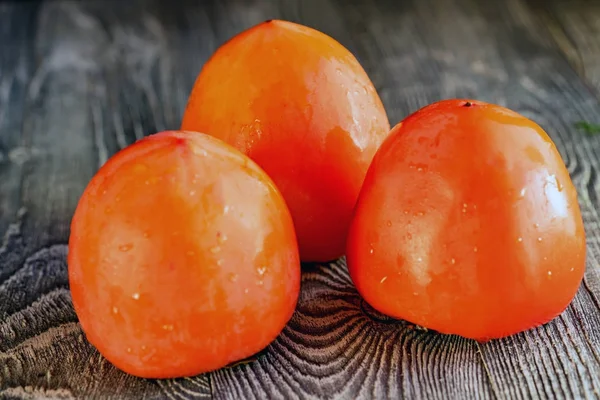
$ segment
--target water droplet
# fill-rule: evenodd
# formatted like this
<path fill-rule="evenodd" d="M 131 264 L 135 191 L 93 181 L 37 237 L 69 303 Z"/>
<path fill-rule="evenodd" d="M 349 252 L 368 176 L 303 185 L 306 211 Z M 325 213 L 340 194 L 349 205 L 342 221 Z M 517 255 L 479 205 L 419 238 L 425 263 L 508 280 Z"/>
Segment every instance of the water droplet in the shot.
<path fill-rule="evenodd" d="M 387 278 L 387 276 L 383 277 L 380 281 L 380 283 L 386 282 L 385 281 Z"/>
<path fill-rule="evenodd" d="M 245 295 L 246 294 L 250 291 L 249 290 L 247 287 L 244 291 Z"/>
<path fill-rule="evenodd" d="M 150 185 L 150 181 L 149 180 L 145 180 L 144 184 L 145 182 L 145 185 Z"/>
<path fill-rule="evenodd" d="M 551 273 L 553 272 L 549 271 L 547 272 L 548 276 L 551 276 L 553 274 Z"/>
<path fill-rule="evenodd" d="M 132 298 L 135 300 L 139 300 L 140 296 L 141 295 L 137 292 L 132 294 Z"/>
<path fill-rule="evenodd" d="M 422 212 L 418 212 L 417 214 L 418 216 L 422 216 L 426 213 Z"/>
<path fill-rule="evenodd" d="M 115 315 L 116 314 L 119 312 L 117 307 L 115 305 L 112 309 L 112 311 Z"/>
<path fill-rule="evenodd" d="M 217 240 L 219 244 L 223 244 L 227 239 L 227 237 L 226 235 L 221 233 L 222 232 L 217 232 Z"/>
<path fill-rule="evenodd" d="M 103 190 L 102 193 L 102 195 L 106 195 L 107 194 L 107 190 Z"/>
<path fill-rule="evenodd" d="M 412 235 L 411 233 L 407 233 L 406 236 L 407 239 L 410 240 L 412 239 Z"/>
<path fill-rule="evenodd" d="M 455 264 L 456 262 L 456 261 L 453 257 L 451 260 L 451 264 Z"/>
<path fill-rule="evenodd" d="M 478 252 L 478 248 L 475 246 L 473 249 L 474 252 Z"/>
<path fill-rule="evenodd" d="M 146 346 L 144 345 L 142 345 L 141 348 L 142 350 L 146 350 Z"/>
<path fill-rule="evenodd" d="M 119 246 L 119 250 L 122 252 L 126 252 L 131 250 L 133 248 L 133 244 L 129 243 L 130 244 L 124 244 Z"/>
<path fill-rule="evenodd" d="M 574 267 L 571 267 L 570 272 L 573 272 L 574 271 Z"/>
<path fill-rule="evenodd" d="M 193 196 L 197 193 L 196 192 L 195 190 L 191 190 L 189 193 L 190 196 Z"/>
<path fill-rule="evenodd" d="M 175 327 L 171 324 L 166 324 L 162 326 L 162 328 L 163 330 L 172 331 L 174 328 Z"/>
<path fill-rule="evenodd" d="M 222 258 L 221 260 L 220 258 L 218 261 L 217 259 L 217 264 L 218 266 L 222 266 L 223 262 Z"/>
<path fill-rule="evenodd" d="M 414 297 L 415 296 L 418 296 L 418 292 L 413 292 Z"/>
<path fill-rule="evenodd" d="M 422 262 L 422 258 L 420 257 L 418 257 L 417 260 L 417 262 Z"/>
<path fill-rule="evenodd" d="M 538 242 L 542 242 L 543 238 L 542 240 L 542 237 L 538 237 L 537 240 Z"/>
<path fill-rule="evenodd" d="M 528 188 L 523 187 L 525 188 L 522 188 L 520 192 L 520 196 L 521 198 L 525 197 L 527 189 Z"/>
<path fill-rule="evenodd" d="M 259 280 L 257 284 L 260 286 L 262 286 L 264 282 L 262 281 L 264 280 Z"/>
<path fill-rule="evenodd" d="M 127 349 L 127 353 L 131 353 L 132 350 L 129 346 Z"/>
<path fill-rule="evenodd" d="M 257 268 L 257 270 L 258 274 L 262 276 L 266 271 L 266 266 L 261 267 Z"/>
<path fill-rule="evenodd" d="M 404 210 L 403 213 L 406 215 L 408 215 L 409 211 L 408 213 L 408 210 Z"/>
<path fill-rule="evenodd" d="M 522 242 L 523 240 L 523 238 L 522 237 L 518 237 L 517 240 L 518 242 Z"/>
<path fill-rule="evenodd" d="M 534 226 L 535 228 L 539 228 L 539 224 L 537 223 L 535 223 Z"/>
<path fill-rule="evenodd" d="M 220 246 L 214 246 L 210 248 L 210 252 L 214 254 L 219 253 L 221 249 Z"/>
<path fill-rule="evenodd" d="M 374 249 L 372 248 L 370 248 L 369 253 L 370 254 L 372 254 L 370 255 L 374 254 Z"/>
<path fill-rule="evenodd" d="M 233 282 L 237 281 L 238 277 L 238 274 L 232 273 L 229 275 L 229 279 L 232 283 Z"/>
<path fill-rule="evenodd" d="M 391 227 L 392 226 L 392 222 L 391 221 L 387 221 L 386 224 L 386 226 Z"/>
<path fill-rule="evenodd" d="M 422 172 L 423 170 L 423 168 L 422 167 L 418 167 L 417 170 L 418 172 Z"/>
<path fill-rule="evenodd" d="M 129 250 L 133 249 L 133 244 L 130 243 L 126 243 L 119 246 L 119 250 L 123 252 L 129 251 Z"/>
<path fill-rule="evenodd" d="M 143 234 L 144 239 L 145 238 L 148 238 L 149 236 L 149 232 L 147 231 L 146 230 Z"/>
<path fill-rule="evenodd" d="M 230 206 L 229 205 L 225 205 L 223 210 L 224 214 L 228 214 L 230 210 Z"/>

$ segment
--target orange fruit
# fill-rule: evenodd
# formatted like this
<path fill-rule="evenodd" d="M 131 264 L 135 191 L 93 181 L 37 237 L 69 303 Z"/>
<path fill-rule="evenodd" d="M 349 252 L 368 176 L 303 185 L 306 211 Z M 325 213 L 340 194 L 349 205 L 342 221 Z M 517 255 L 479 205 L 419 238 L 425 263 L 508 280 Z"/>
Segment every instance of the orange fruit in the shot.
<path fill-rule="evenodd" d="M 347 259 L 350 274 L 359 292 L 370 305 L 384 314 L 403 319 L 439 332 L 483 340 L 508 336 L 550 321 L 564 310 L 575 296 L 584 275 L 586 253 L 585 234 L 576 191 L 561 156 L 550 138 L 538 124 L 515 112 L 499 106 L 472 100 L 446 100 L 428 106 L 416 112 L 395 127 L 373 160 L 360 195 L 348 240 Z"/>
<path fill-rule="evenodd" d="M 81 197 L 72 221 L 68 261 L 70 286 L 75 309 L 88 340 L 114 365 L 127 373 L 146 378 L 166 378 L 188 376 L 214 370 L 257 353 L 275 339 L 291 317 L 299 295 L 300 279 L 299 255 L 292 220 L 284 200 L 270 179 L 256 164 L 233 148 L 210 136 L 197 133 L 164 132 L 143 139 L 114 155 L 94 176 Z"/>
<path fill-rule="evenodd" d="M 219 48 L 203 67 L 195 83 L 183 118 L 182 129 L 203 132 L 217 137 L 235 147 L 254 160 L 268 173 L 283 194 L 293 217 L 302 261 L 329 261 L 342 255 L 353 208 L 369 165 L 377 149 L 388 133 L 390 125 L 381 101 L 371 81 L 355 57 L 342 45 L 322 32 L 291 22 L 272 20 L 257 25 L 235 36 Z"/>

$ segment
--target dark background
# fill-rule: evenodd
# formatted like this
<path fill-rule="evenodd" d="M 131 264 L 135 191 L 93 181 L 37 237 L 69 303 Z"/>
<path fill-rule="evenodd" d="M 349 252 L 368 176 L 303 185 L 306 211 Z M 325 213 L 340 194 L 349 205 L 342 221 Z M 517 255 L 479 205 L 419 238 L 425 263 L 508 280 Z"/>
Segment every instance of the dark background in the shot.
<path fill-rule="evenodd" d="M 600 1 L 356 0 L 222 1 L 55 1 L 0 2 L 0 234 L 5 236 L 0 248 L 0 398 L 211 398 L 503 398 L 598 398 L 600 394 L 600 270 L 598 179 L 600 139 L 589 124 L 600 123 Z M 561 152 L 578 189 L 588 237 L 588 260 L 586 278 L 575 300 L 561 316 L 542 327 L 501 340 L 480 344 L 469 340 L 422 331 L 405 322 L 388 319 L 366 308 L 350 282 L 343 260 L 331 266 L 307 266 L 297 312 L 284 332 L 257 361 L 189 379 L 155 381 L 139 379 L 119 372 L 88 344 L 77 322 L 69 294 L 65 260 L 70 219 L 82 191 L 99 166 L 117 150 L 150 133 L 178 128 L 188 94 L 202 65 L 220 44 L 245 28 L 274 17 L 307 24 L 334 37 L 354 53 L 369 74 L 386 107 L 392 124 L 426 104 L 445 98 L 469 97 L 505 105 L 535 120 L 548 131 Z"/>

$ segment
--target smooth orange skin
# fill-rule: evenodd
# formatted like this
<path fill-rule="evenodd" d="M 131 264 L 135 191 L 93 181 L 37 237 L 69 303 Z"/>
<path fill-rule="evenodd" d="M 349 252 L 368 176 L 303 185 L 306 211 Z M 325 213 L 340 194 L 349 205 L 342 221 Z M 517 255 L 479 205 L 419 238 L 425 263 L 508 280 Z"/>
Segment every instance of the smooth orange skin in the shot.
<path fill-rule="evenodd" d="M 347 261 L 350 274 L 359 292 L 370 305 L 381 312 L 441 332 L 481 340 L 499 338 L 520 332 L 550 321 L 567 307 L 578 289 L 584 273 L 586 252 L 584 229 L 576 192 L 564 163 L 550 138 L 536 123 L 512 111 L 498 106 L 470 100 L 472 107 L 465 107 L 466 100 L 445 100 L 420 109 L 394 128 L 376 155 L 367 175 L 358 202 L 347 245 Z"/>
<path fill-rule="evenodd" d="M 340 257 L 344 252 L 347 232 L 356 200 L 369 165 L 377 149 L 389 132 L 390 125 L 381 101 L 369 78 L 355 57 L 337 41 L 319 31 L 290 22 L 273 20 L 265 22 L 239 34 L 220 47 L 204 66 L 196 81 L 183 117 L 182 129 L 203 132 L 216 136 L 237 148 L 252 158 L 269 174 L 283 194 L 294 219 L 302 261 L 327 261 Z"/>
<path fill-rule="evenodd" d="M 139 141 L 113 156 L 92 179 L 81 198 L 72 221 L 68 261 L 70 286 L 75 309 L 88 340 L 114 365 L 127 373 L 146 378 L 167 378 L 189 376 L 214 370 L 257 353 L 275 339 L 291 317 L 299 295 L 300 279 L 300 262 L 292 220 L 283 198 L 267 175 L 254 163 L 236 150 L 212 137 L 198 133 L 162 132 Z"/>

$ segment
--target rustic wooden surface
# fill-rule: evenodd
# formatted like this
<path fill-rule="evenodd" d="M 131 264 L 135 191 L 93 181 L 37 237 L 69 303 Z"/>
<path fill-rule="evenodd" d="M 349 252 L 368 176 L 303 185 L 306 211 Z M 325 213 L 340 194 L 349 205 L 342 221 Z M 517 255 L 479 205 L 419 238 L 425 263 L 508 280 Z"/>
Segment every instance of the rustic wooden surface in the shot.
<path fill-rule="evenodd" d="M 574 126 L 579 121 L 600 122 L 600 2 L 573 1 L 381 0 L 264 0 L 164 1 L 6 2 L 0 0 L 0 235 L 5 232 L 0 248 L 0 398 L 306 398 L 384 398 L 463 399 L 600 398 L 600 184 L 598 180 L 600 136 L 587 136 Z M 519 335 L 485 344 L 419 330 L 404 322 L 390 320 L 369 309 L 354 291 L 342 260 L 332 265 L 306 266 L 298 309 L 285 331 L 256 362 L 193 378 L 158 381 L 138 379 L 117 371 L 86 342 L 70 302 L 65 259 L 70 220 L 79 196 L 95 171 L 112 153 L 141 137 L 166 128 L 177 128 L 189 90 L 200 68 L 214 49 L 238 31 L 269 18 L 282 18 L 307 24 L 334 36 L 360 59 L 381 95 L 393 123 L 431 101 L 451 97 L 472 97 L 512 107 L 540 123 L 556 141 L 578 189 L 588 237 L 588 263 L 584 283 L 570 307 L 553 322 Z"/>

